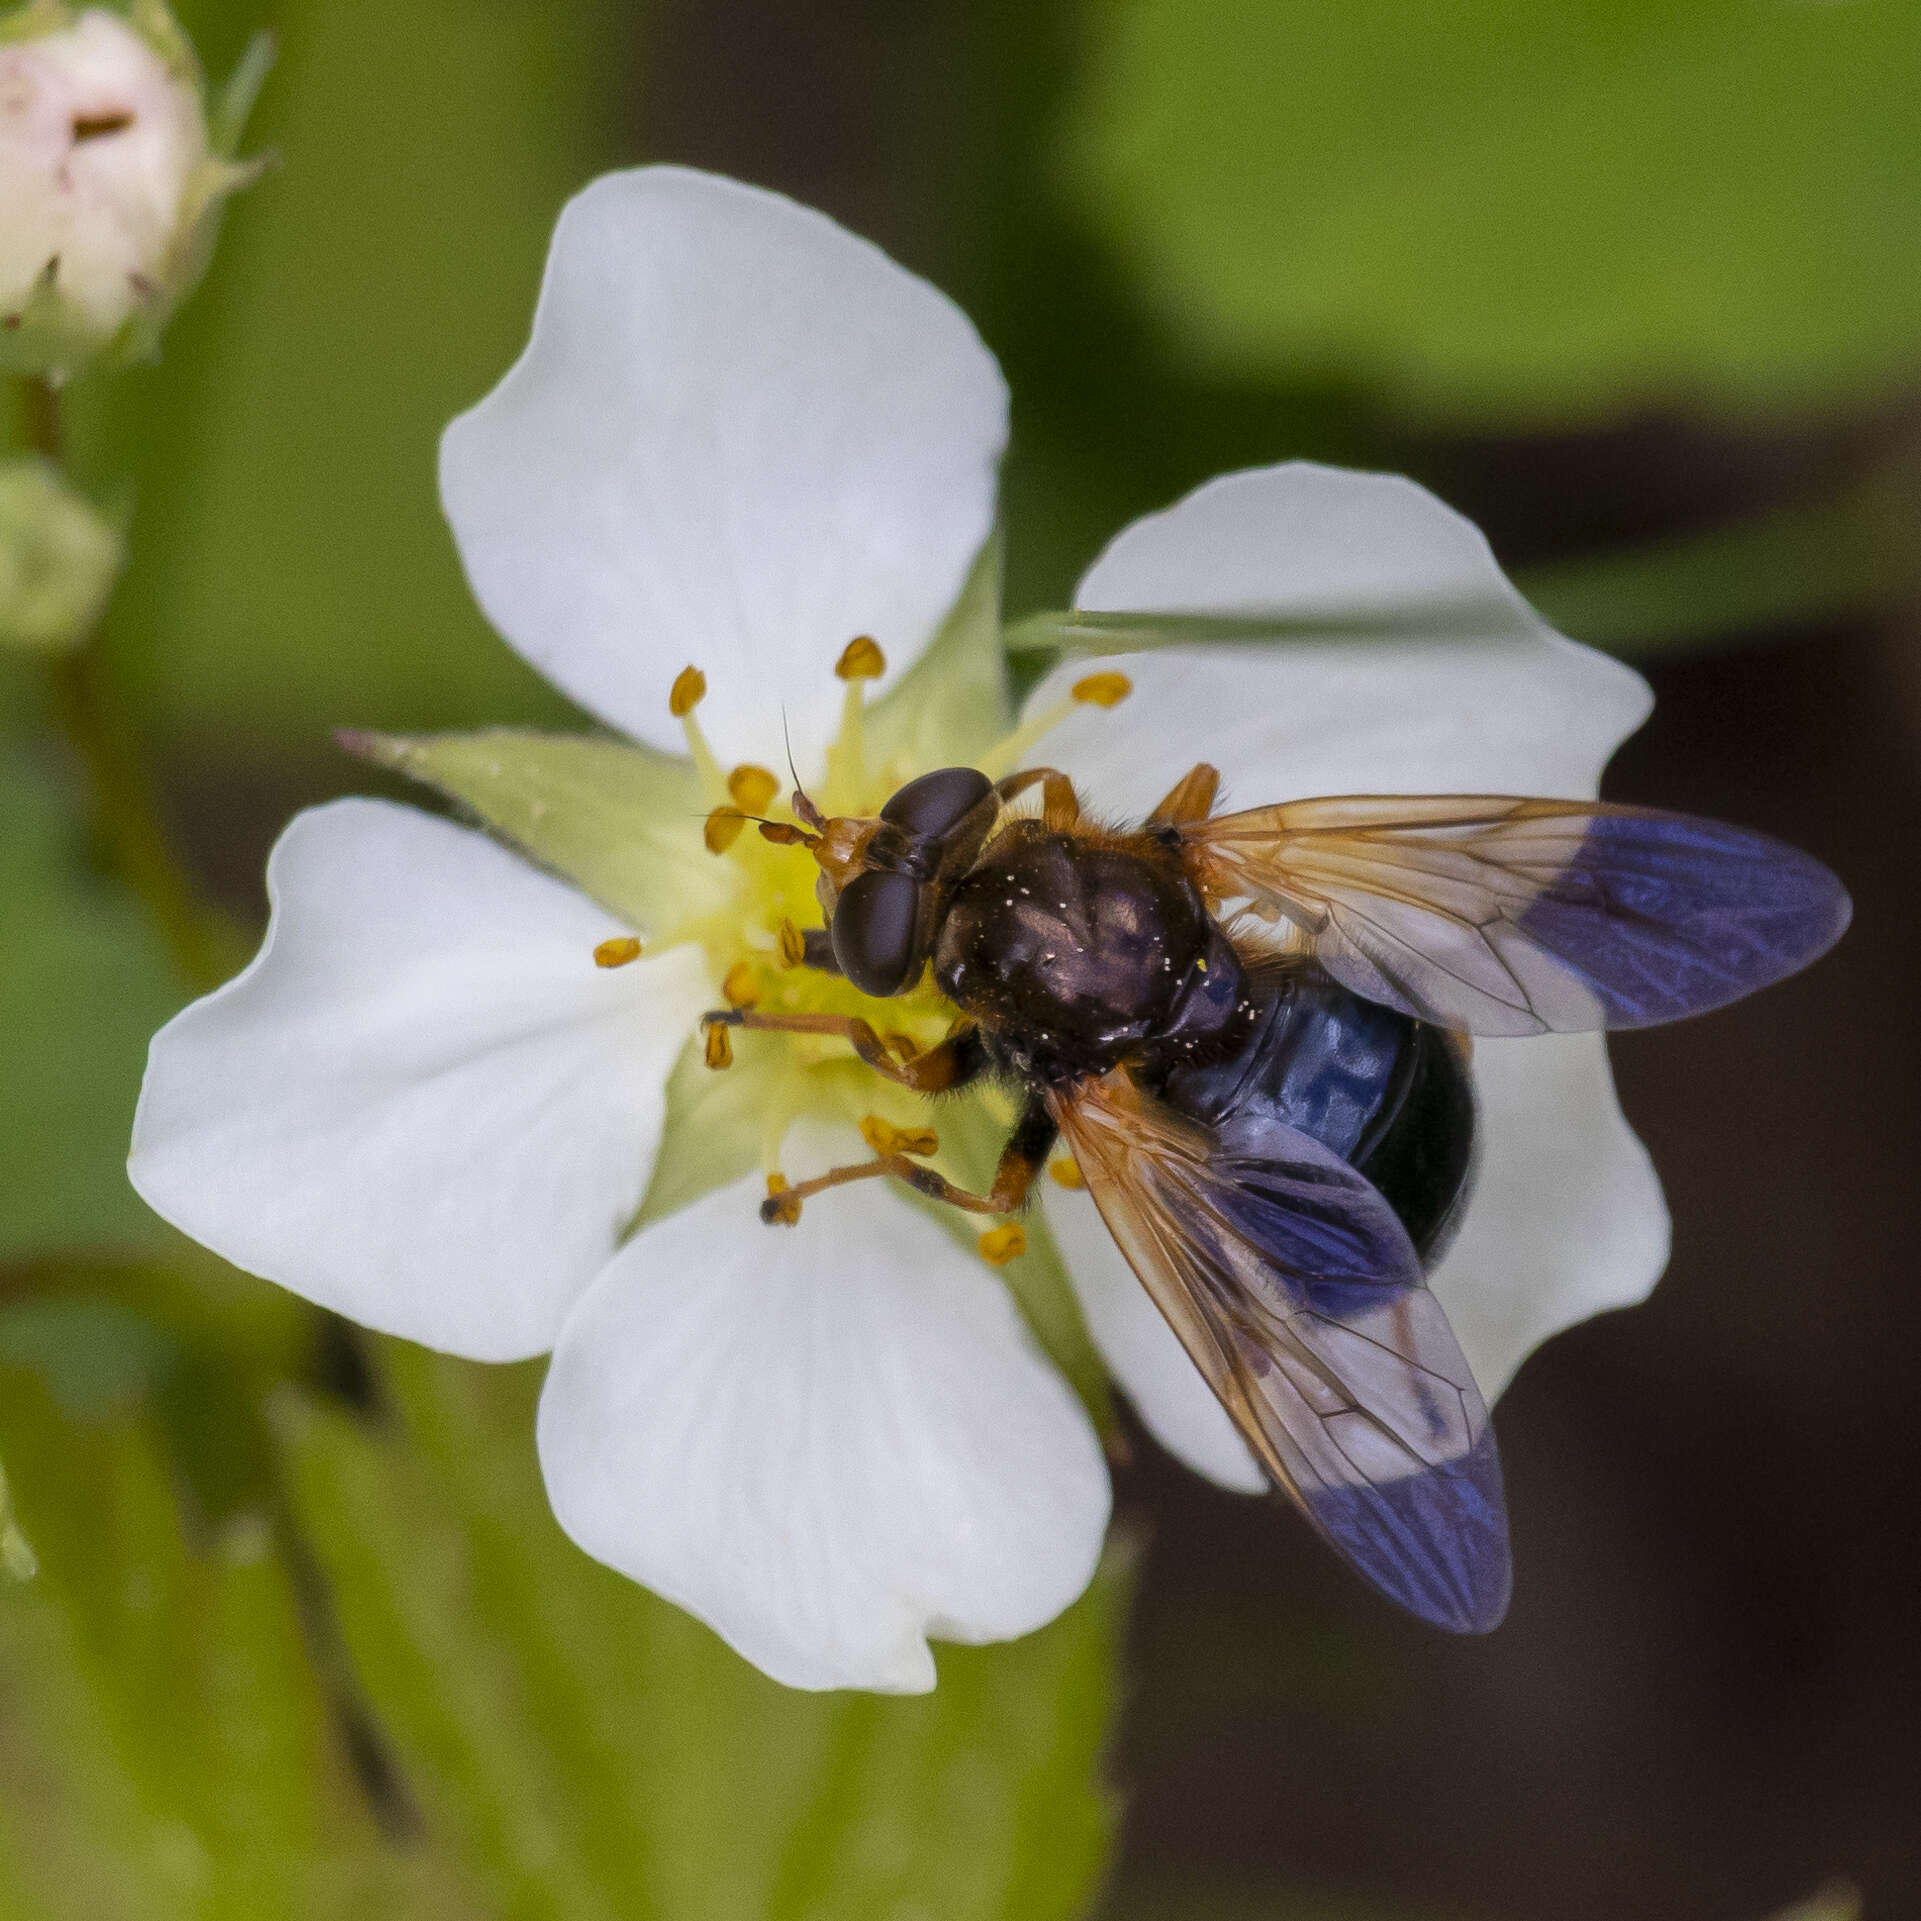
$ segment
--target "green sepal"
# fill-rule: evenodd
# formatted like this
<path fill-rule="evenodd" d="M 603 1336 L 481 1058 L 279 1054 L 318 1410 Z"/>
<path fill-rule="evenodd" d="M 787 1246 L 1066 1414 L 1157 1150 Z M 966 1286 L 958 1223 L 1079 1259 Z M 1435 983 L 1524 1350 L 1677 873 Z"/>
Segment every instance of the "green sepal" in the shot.
<path fill-rule="evenodd" d="M 730 871 L 703 846 L 702 827 L 708 808 L 692 762 L 613 737 L 492 728 L 474 733 L 406 737 L 359 733 L 339 736 L 348 749 L 436 789 L 541 866 L 575 885 L 647 938 L 658 938 L 680 924 L 723 907 L 729 898 Z"/>
<path fill-rule="evenodd" d="M 705 1064 L 703 1043 L 696 1038 L 684 1047 L 668 1080 L 665 1123 L 648 1188 L 632 1224 L 631 1232 L 684 1208 L 708 1192 L 743 1178 L 759 1161 L 771 1103 L 779 1097 L 779 1081 L 785 1072 L 785 1050 L 758 1050 L 741 1055 L 727 1071 L 714 1071 Z"/>
<path fill-rule="evenodd" d="M 1539 634 L 1544 624 L 1515 591 L 1491 588 L 1485 593 L 1414 603 L 1219 614 L 1172 611 L 1043 611 L 1026 616 L 1006 629 L 1005 645 L 1009 654 L 1115 654 L 1202 645 L 1284 645 L 1290 642 L 1354 639 L 1386 643 L 1422 643 L 1464 638 L 1515 638 Z"/>
<path fill-rule="evenodd" d="M 917 773 L 941 767 L 973 764 L 1010 730 L 1012 713 L 1000 629 L 1001 542 L 997 531 L 980 549 L 956 603 L 930 646 L 887 694 L 874 703 L 864 719 L 870 759 L 879 764 L 893 763 Z"/>

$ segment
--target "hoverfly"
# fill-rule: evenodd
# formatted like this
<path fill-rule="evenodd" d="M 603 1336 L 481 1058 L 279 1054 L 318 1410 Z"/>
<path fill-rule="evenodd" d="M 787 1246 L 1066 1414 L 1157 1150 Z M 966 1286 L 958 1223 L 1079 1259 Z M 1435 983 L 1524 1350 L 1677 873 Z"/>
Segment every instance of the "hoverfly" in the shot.
<path fill-rule="evenodd" d="M 1361 1577 L 1419 1618 L 1455 1632 L 1489 1631 L 1505 1614 L 1512 1574 L 1501 1474 L 1487 1408 L 1425 1273 L 1445 1247 L 1472 1177 L 1475 1117 L 1466 1059 L 1472 1038 L 1645 1026 L 1712 1010 L 1802 968 L 1836 941 L 1850 917 L 1846 892 L 1820 863 L 1759 833 L 1633 806 L 1494 796 L 1341 796 L 1214 814 L 1218 774 L 1201 764 L 1134 829 L 1112 830 L 1087 818 L 1066 775 L 1036 767 L 994 783 L 973 768 L 942 768 L 899 789 L 874 819 L 826 818 L 797 791 L 794 826 L 766 830 L 812 849 L 828 926 L 805 935 L 805 958 L 880 998 L 910 990 L 928 965 L 960 1016 L 945 1042 L 903 1061 L 858 1017 L 728 1010 L 707 1024 L 839 1034 L 880 1074 L 928 1095 L 996 1075 L 1021 1091 L 1020 1112 L 987 1194 L 968 1193 L 897 1151 L 822 1175 L 769 1198 L 763 1218 L 790 1221 L 814 1192 L 879 1175 L 978 1214 L 1017 1211 L 1058 1138 L 1065 1143 L 1114 1239 L 1271 1479 Z M 1040 813 L 1010 805 L 1038 786 Z"/>

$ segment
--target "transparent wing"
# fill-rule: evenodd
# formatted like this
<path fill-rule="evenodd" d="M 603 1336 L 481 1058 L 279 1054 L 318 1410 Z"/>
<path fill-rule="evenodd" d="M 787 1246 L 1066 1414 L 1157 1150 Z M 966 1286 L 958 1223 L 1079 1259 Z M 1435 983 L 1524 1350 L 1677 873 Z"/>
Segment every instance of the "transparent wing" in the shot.
<path fill-rule="evenodd" d="M 1456 1632 L 1486 1632 L 1504 1616 L 1510 1590 L 1510 1556 L 1499 1462 L 1485 1405 L 1405 1231 L 1383 1197 L 1346 1163 L 1304 1134 L 1275 1122 L 1212 1134 L 1170 1113 L 1119 1071 L 1051 1096 L 1054 1114 L 1110 1232 L 1258 1458 L 1334 1548 L 1383 1594 L 1423 1619 Z"/>
<path fill-rule="evenodd" d="M 1849 898 L 1831 872 L 1807 855 L 1758 833 L 1693 817 L 1630 807 L 1507 797 L 1353 796 L 1286 803 L 1200 821 L 1182 829 L 1195 875 L 1212 895 L 1285 917 L 1303 931 L 1327 970 L 1355 993 L 1432 1022 L 1488 1036 L 1646 1026 L 1711 1010 L 1797 971 L 1833 945 L 1850 919 Z"/>

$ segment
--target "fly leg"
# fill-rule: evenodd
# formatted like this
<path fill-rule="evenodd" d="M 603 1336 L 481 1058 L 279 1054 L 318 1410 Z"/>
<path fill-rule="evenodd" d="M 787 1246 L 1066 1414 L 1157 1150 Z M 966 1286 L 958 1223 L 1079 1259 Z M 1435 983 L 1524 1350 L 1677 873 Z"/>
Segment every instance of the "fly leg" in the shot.
<path fill-rule="evenodd" d="M 1220 777 L 1217 769 L 1205 762 L 1196 764 L 1156 806 L 1145 823 L 1147 827 L 1184 825 L 1205 820 L 1211 811 L 1218 791 Z"/>
<path fill-rule="evenodd" d="M 1054 768 L 1032 768 L 1010 775 L 996 784 L 995 792 L 1003 802 L 1011 800 L 1038 783 L 1042 788 L 1042 817 L 1046 827 L 1055 832 L 1070 831 L 1081 820 L 1081 810 L 1074 787 L 1068 776 Z"/>
<path fill-rule="evenodd" d="M 703 1015 L 701 1024 L 707 1036 L 707 1064 L 726 1067 L 732 1059 L 726 1037 L 729 1029 L 826 1035 L 846 1039 L 860 1059 L 888 1080 L 922 1095 L 947 1092 L 966 1084 L 987 1068 L 986 1050 L 977 1028 L 963 1024 L 932 1048 L 902 1059 L 864 1018 L 822 1013 L 774 1014 L 748 1009 L 722 1009 Z"/>
<path fill-rule="evenodd" d="M 772 1189 L 761 1207 L 761 1219 L 770 1224 L 792 1224 L 798 1220 L 803 1202 L 819 1193 L 863 1179 L 895 1177 L 926 1197 L 970 1213 L 1003 1216 L 1018 1212 L 1025 1204 L 1034 1181 L 1057 1137 L 1057 1126 L 1040 1092 L 1031 1093 L 1000 1157 L 990 1189 L 984 1196 L 959 1187 L 933 1169 L 908 1158 L 909 1152 L 932 1152 L 935 1144 L 925 1136 L 918 1140 L 896 1136 L 880 1122 L 862 1125 L 871 1143 L 881 1150 L 872 1161 L 835 1168 L 803 1182 Z M 980 1236 L 980 1252 L 991 1264 L 1000 1265 L 1025 1251 L 1025 1235 L 1017 1223 L 1008 1221 Z"/>

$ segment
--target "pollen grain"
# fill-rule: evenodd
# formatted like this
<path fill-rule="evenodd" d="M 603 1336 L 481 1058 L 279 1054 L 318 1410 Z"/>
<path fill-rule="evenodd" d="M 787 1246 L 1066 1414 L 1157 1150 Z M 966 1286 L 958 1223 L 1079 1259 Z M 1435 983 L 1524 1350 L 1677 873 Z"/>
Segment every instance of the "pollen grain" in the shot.
<path fill-rule="evenodd" d="M 875 639 L 868 635 L 861 635 L 850 641 L 837 662 L 834 673 L 844 681 L 876 679 L 884 674 L 886 667 L 885 655 Z"/>
<path fill-rule="evenodd" d="M 706 677 L 699 668 L 690 665 L 681 671 L 672 684 L 669 696 L 669 712 L 675 719 L 684 719 L 701 703 L 707 692 Z"/>
<path fill-rule="evenodd" d="M 1075 701 L 1109 710 L 1117 705 L 1132 693 L 1132 682 L 1126 675 L 1115 671 L 1105 671 L 1086 676 L 1074 683 L 1070 691 Z"/>
<path fill-rule="evenodd" d="M 780 787 L 775 774 L 763 767 L 749 763 L 735 767 L 727 779 L 728 792 L 735 804 L 749 815 L 759 814 L 769 805 Z"/>
<path fill-rule="evenodd" d="M 859 1128 L 863 1138 L 876 1155 L 883 1157 L 894 1154 L 923 1158 L 937 1154 L 939 1150 L 939 1135 L 931 1128 L 897 1129 L 878 1115 L 869 1114 L 860 1119 Z"/>
<path fill-rule="evenodd" d="M 602 941 L 593 948 L 593 958 L 597 968 L 614 969 L 628 965 L 642 956 L 643 944 L 638 938 L 631 936 L 617 936 Z"/>
<path fill-rule="evenodd" d="M 990 1266 L 1001 1267 L 1025 1253 L 1027 1244 L 1024 1230 L 1019 1223 L 1010 1221 L 980 1234 L 978 1245 L 980 1255 Z"/>
<path fill-rule="evenodd" d="M 746 823 L 746 817 L 739 808 L 730 806 L 716 807 L 707 817 L 703 832 L 704 842 L 709 852 L 717 855 L 726 853 L 738 839 Z"/>

